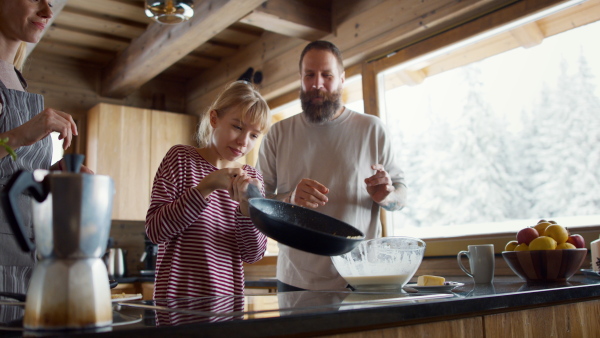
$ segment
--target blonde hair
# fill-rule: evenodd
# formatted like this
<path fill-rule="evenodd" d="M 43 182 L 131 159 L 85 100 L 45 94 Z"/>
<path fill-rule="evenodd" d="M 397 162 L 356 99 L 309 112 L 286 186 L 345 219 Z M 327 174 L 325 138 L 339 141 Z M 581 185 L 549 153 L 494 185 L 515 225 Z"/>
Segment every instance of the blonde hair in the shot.
<path fill-rule="evenodd" d="M 23 41 L 22 41 L 19 46 L 13 62 L 14 65 L 17 70 L 21 71 L 24 65 L 27 55 L 27 43 Z"/>
<path fill-rule="evenodd" d="M 258 124 L 263 135 L 268 131 L 270 123 L 270 110 L 265 100 L 255 88 L 253 85 L 245 81 L 235 81 L 226 86 L 209 108 L 200 116 L 200 120 L 196 138 L 200 148 L 206 148 L 210 143 L 210 138 L 212 133 L 212 129 L 210 123 L 210 112 L 214 110 L 220 119 L 232 109 L 238 109 L 242 112 L 240 117 L 241 121 L 248 121 L 252 124 Z"/>

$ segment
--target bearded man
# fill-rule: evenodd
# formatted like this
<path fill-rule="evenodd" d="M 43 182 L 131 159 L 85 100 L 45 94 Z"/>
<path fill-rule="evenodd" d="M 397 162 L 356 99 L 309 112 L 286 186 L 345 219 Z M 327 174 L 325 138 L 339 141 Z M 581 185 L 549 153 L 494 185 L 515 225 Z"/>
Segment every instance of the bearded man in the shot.
<path fill-rule="evenodd" d="M 396 162 L 388 133 L 382 121 L 377 117 L 358 113 L 345 108 L 341 103 L 341 94 L 345 80 L 345 75 L 341 53 L 335 45 L 326 41 L 314 41 L 307 45 L 301 54 L 299 64 L 302 88 L 300 96 L 303 112 L 275 124 L 263 140 L 260 148 L 257 168 L 263 175 L 267 197 L 310 208 L 343 221 L 361 230 L 368 240 L 381 236 L 380 207 L 390 211 L 399 210 L 404 206 L 406 198 L 406 186 L 404 182 L 404 174 Z M 312 254 L 280 244 L 277 265 L 278 292 L 305 290 L 346 290 L 348 285 L 336 270 L 329 257 Z"/>

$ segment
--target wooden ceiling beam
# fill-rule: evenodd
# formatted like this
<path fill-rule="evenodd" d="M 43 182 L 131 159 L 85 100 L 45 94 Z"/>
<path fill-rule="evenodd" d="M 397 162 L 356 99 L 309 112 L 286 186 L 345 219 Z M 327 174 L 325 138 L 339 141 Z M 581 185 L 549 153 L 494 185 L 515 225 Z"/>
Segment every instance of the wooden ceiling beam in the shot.
<path fill-rule="evenodd" d="M 545 35 L 537 24 L 538 23 L 532 22 L 516 28 L 510 31 L 512 35 L 522 47 L 527 48 L 539 45 L 544 41 Z"/>
<path fill-rule="evenodd" d="M 185 67 L 198 68 L 207 68 L 216 66 L 218 64 L 218 60 L 213 59 L 199 55 L 191 53 L 182 58 L 178 64 Z"/>
<path fill-rule="evenodd" d="M 305 2 L 294 0 L 268 0 L 239 21 L 268 31 L 283 35 L 310 41 L 319 39 L 331 33 L 332 31 L 332 18 L 330 9 L 317 8 L 311 7 Z"/>
<path fill-rule="evenodd" d="M 84 60 L 90 64 L 103 65 L 107 64 L 114 57 L 114 53 L 106 51 L 59 43 L 49 40 L 38 44 L 33 55 L 42 55 L 46 54 L 57 55 L 74 59 Z"/>
<path fill-rule="evenodd" d="M 69 0 L 67 7 L 82 10 L 100 15 L 104 15 L 112 17 L 117 17 L 122 19 L 134 21 L 147 24 L 154 22 L 144 14 L 144 6 L 139 3 L 128 3 L 119 1 L 107 0 L 98 1 L 96 0 L 91 1 L 89 0 Z"/>
<path fill-rule="evenodd" d="M 68 29 L 58 26 L 52 26 L 45 36 L 45 39 L 41 42 L 42 44 L 48 40 L 85 47 L 95 48 L 101 50 L 106 50 L 114 52 L 118 52 L 125 49 L 129 44 L 129 40 L 97 35 L 86 34 L 79 31 Z"/>
<path fill-rule="evenodd" d="M 220 32 L 211 39 L 214 43 L 219 43 L 233 45 L 247 45 L 256 40 L 259 39 L 261 34 L 257 33 L 244 31 L 230 28 L 227 28 Z"/>
<path fill-rule="evenodd" d="M 67 1 L 68 0 L 54 0 L 52 9 L 53 15 L 45 27 L 41 37 L 40 36 L 40 41 L 46 34 L 54 22 L 56 18 L 62 11 Z M 37 44 L 33 43 L 27 43 L 27 49 L 26 54 L 28 57 L 35 48 Z"/>
<path fill-rule="evenodd" d="M 81 30 L 82 27 L 85 27 L 85 31 L 92 32 L 99 34 L 108 34 L 123 38 L 134 39 L 143 33 L 147 29 L 143 25 L 130 21 L 123 21 L 119 22 L 114 20 L 91 16 L 77 12 L 73 12 L 65 9 L 54 23 L 58 26 L 75 30 Z"/>
<path fill-rule="evenodd" d="M 185 23 L 170 26 L 162 25 L 157 23 L 150 26 L 145 33 L 133 40 L 131 45 L 116 57 L 106 69 L 102 81 L 102 94 L 111 97 L 123 97 L 129 95 L 148 81 L 169 67 L 220 32 L 239 20 L 261 4 L 265 0 L 206 0 L 196 4 L 194 17 Z"/>
<path fill-rule="evenodd" d="M 232 46 L 220 44 L 213 41 L 208 41 L 194 50 L 193 53 L 210 55 L 221 58 L 230 56 L 236 53 L 238 50 Z"/>
<path fill-rule="evenodd" d="M 396 73 L 396 74 L 404 84 L 406 84 L 410 86 L 415 86 L 422 83 L 427 76 L 426 75 L 422 70 L 403 70 Z"/>

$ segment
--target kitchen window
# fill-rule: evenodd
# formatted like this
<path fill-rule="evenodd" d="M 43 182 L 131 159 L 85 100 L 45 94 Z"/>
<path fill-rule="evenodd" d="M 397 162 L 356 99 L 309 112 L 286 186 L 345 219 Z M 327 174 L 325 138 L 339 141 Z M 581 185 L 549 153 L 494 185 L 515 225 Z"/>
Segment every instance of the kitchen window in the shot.
<path fill-rule="evenodd" d="M 434 60 L 421 60 L 434 75 L 428 76 L 413 63 L 412 69 L 399 66 L 381 73 L 378 78 L 384 98 L 381 104 L 381 114 L 392 134 L 394 144 L 399 144 L 398 156 L 405 173 L 409 189 L 408 206 L 399 212 L 387 213 L 388 235 L 407 235 L 421 238 L 446 237 L 515 231 L 534 224 L 541 218 L 552 219 L 567 227 L 600 224 L 600 98 L 600 51 L 597 47 L 597 38 L 600 34 L 600 21 L 545 38 L 541 44 L 530 48 L 516 48 L 454 68 Z M 452 52 L 458 57 L 469 58 L 475 53 L 472 45 Z M 480 43 L 492 44 L 491 39 Z"/>

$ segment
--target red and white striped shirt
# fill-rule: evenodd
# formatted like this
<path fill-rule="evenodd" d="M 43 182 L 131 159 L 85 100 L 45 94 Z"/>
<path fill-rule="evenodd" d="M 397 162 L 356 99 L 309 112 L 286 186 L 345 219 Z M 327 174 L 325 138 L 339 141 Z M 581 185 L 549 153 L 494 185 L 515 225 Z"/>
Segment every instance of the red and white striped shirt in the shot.
<path fill-rule="evenodd" d="M 266 249 L 266 237 L 255 228 L 250 218 L 241 214 L 238 203 L 231 199 L 227 190 L 215 190 L 206 200 L 198 190 L 194 189 L 205 176 L 218 169 L 200 156 L 193 146 L 176 145 L 169 150 L 159 167 L 154 180 L 150 205 L 146 219 L 146 233 L 150 240 L 158 245 L 154 299 L 223 295 L 242 295 L 244 290 L 243 262 L 254 263 L 262 258 Z M 255 168 L 245 164 L 243 169 L 252 177 L 257 178 L 262 182 L 263 178 Z"/>

